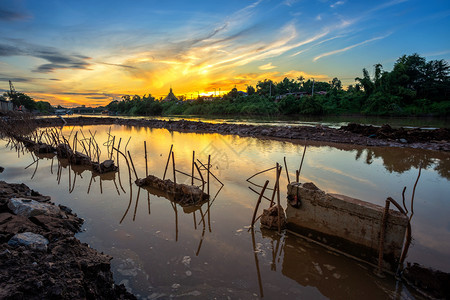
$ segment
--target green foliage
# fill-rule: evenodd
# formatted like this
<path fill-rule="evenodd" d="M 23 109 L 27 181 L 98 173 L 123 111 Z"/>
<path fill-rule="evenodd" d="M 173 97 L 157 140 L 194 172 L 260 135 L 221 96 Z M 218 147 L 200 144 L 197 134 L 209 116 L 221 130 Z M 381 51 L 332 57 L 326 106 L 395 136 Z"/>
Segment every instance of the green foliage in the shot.
<path fill-rule="evenodd" d="M 113 101 L 108 106 L 108 110 L 122 114 L 141 115 L 256 115 L 262 116 L 287 115 L 353 114 L 388 115 L 406 116 L 411 115 L 431 115 L 448 116 L 450 112 L 450 79 L 449 74 L 450 68 L 447 62 L 443 60 L 429 61 L 417 54 L 401 56 L 395 63 L 392 71 L 386 71 L 381 64 L 375 64 L 372 78 L 366 68 L 362 70 L 362 77 L 355 78 L 356 84 L 343 89 L 341 81 L 335 77 L 329 82 L 314 81 L 310 79 L 306 80 L 301 76 L 296 79 L 284 78 L 280 83 L 267 79 L 257 82 L 256 87 L 247 86 L 246 93 L 241 92 L 234 88 L 227 94 L 222 97 L 211 100 L 202 98 L 192 101 L 171 100 L 162 102 L 154 99 L 151 95 L 144 97 L 124 95 L 121 101 Z M 299 92 L 304 93 L 301 97 Z"/>

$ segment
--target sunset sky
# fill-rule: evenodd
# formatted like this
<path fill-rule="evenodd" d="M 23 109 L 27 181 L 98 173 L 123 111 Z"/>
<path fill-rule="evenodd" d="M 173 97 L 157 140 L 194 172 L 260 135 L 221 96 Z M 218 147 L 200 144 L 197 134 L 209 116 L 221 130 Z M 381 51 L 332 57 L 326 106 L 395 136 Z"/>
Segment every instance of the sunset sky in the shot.
<path fill-rule="evenodd" d="M 334 77 L 341 79 L 344 85 L 353 84 L 355 77 L 360 76 L 363 66 L 373 72 L 373 64 L 381 63 L 386 70 L 390 70 L 397 58 L 404 54 L 418 53 L 428 59 L 444 59 L 450 62 L 450 0 L 329 1 L 325 0 L 248 1 L 244 0 L 212 1 L 152 1 L 136 0 L 130 1 L 38 0 L 0 0 L 0 92 L 9 89 L 8 80 L 12 80 L 17 90 L 25 93 L 37 100 L 45 100 L 55 105 L 76 106 L 83 104 L 90 106 L 105 105 L 125 94 L 151 94 L 158 98 L 167 95 L 171 85 L 176 95 L 195 96 L 199 93 L 225 92 L 236 86 L 240 91 L 266 78 L 279 81 L 285 77 L 296 78 L 301 76 L 327 82 Z"/>

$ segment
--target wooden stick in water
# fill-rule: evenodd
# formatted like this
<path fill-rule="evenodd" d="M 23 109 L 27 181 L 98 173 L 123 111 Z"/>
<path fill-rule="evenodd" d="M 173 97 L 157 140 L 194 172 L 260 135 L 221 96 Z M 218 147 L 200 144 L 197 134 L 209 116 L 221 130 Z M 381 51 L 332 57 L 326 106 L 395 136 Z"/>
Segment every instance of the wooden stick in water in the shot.
<path fill-rule="evenodd" d="M 194 185 L 194 171 L 195 155 L 195 151 L 193 151 L 192 166 L 192 174 L 191 185 Z"/>
<path fill-rule="evenodd" d="M 145 163 L 146 173 L 146 177 L 148 177 L 148 167 L 147 156 L 147 152 L 146 141 L 144 141 L 144 145 L 145 157 Z"/>
<path fill-rule="evenodd" d="M 176 170 L 175 163 L 174 152 L 172 152 L 172 157 L 173 171 L 174 187 L 174 200 L 176 196 Z"/>
<path fill-rule="evenodd" d="M 210 155 L 208 155 L 208 162 L 207 177 L 207 194 L 210 195 L 210 166 L 211 168 L 210 161 Z"/>
<path fill-rule="evenodd" d="M 170 148 L 170 149 L 167 160 L 165 169 L 163 177 L 163 181 L 165 178 L 167 170 L 171 155 L 172 154 L 173 144 L 172 144 Z"/>
<path fill-rule="evenodd" d="M 284 161 L 286 174 L 288 182 L 289 184 L 290 182 L 290 180 L 287 166 L 286 157 L 284 157 Z"/>
<path fill-rule="evenodd" d="M 259 195 L 255 208 L 252 219 L 251 226 L 252 228 L 254 225 L 254 224 L 258 209 L 262 198 L 264 194 L 266 188 L 269 183 L 269 179 L 268 181 L 267 179 L 260 194 Z"/>
<path fill-rule="evenodd" d="M 298 171 L 299 175 L 300 175 L 304 159 L 306 151 L 307 146 L 305 143 L 305 145 L 302 157 L 300 166 Z"/>
<path fill-rule="evenodd" d="M 130 159 L 131 164 L 134 172 L 135 174 L 136 180 L 137 180 L 139 179 L 135 168 L 134 164 L 132 160 L 132 158 L 129 151 L 127 152 Z"/>

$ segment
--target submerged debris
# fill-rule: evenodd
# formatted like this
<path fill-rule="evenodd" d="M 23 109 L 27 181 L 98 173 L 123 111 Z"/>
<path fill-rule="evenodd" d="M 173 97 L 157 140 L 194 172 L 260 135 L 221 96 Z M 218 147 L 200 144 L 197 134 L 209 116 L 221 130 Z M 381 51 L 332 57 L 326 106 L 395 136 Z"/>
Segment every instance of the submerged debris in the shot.
<path fill-rule="evenodd" d="M 279 211 L 281 211 L 280 216 L 280 229 L 284 229 L 286 225 L 286 217 L 283 209 L 278 210 L 276 204 L 268 209 L 264 209 L 261 217 L 261 221 L 260 222 L 262 227 L 270 229 L 277 230 L 278 228 L 278 215 Z"/>
<path fill-rule="evenodd" d="M 174 196 L 174 201 L 182 205 L 192 205 L 199 202 L 205 201 L 209 199 L 209 195 L 205 193 L 198 187 L 184 184 L 175 184 L 175 193 L 174 190 L 174 183 L 169 179 L 164 180 L 152 175 L 150 175 L 145 178 L 136 180 L 135 184 L 141 187 L 149 187 L 153 188 L 170 193 Z"/>
<path fill-rule="evenodd" d="M 450 274 L 436 270 L 424 267 L 416 263 L 410 265 L 408 262 L 408 266 L 403 270 L 402 278 L 409 284 L 416 288 L 428 297 L 440 299 L 450 299 Z"/>

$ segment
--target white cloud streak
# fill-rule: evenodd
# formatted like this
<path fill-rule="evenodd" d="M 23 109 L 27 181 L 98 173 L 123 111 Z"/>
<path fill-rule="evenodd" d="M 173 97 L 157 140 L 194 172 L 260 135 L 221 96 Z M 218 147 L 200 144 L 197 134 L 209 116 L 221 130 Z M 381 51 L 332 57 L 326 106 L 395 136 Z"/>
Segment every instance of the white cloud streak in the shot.
<path fill-rule="evenodd" d="M 376 37 L 347 47 L 341 49 L 335 50 L 318 55 L 319 56 L 314 57 L 313 61 L 316 61 L 322 58 L 340 53 L 345 52 L 356 47 L 361 46 L 368 43 L 386 38 L 389 35 L 385 35 L 385 36 Z"/>

